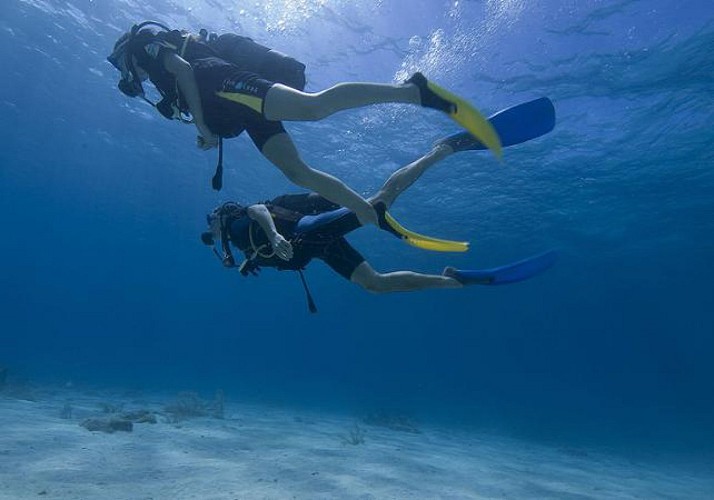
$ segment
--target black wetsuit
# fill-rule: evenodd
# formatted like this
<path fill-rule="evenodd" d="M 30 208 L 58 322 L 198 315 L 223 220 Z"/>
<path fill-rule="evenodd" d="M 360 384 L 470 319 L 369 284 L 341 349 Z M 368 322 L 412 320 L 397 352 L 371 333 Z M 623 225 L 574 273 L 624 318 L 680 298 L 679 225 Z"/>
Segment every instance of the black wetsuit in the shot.
<path fill-rule="evenodd" d="M 206 125 L 215 134 L 225 138 L 236 137 L 246 130 L 260 151 L 269 138 L 285 131 L 281 122 L 267 120 L 263 115 L 263 101 L 268 91 L 275 83 L 253 72 L 249 71 L 218 57 L 218 53 L 207 44 L 190 38 L 183 52 L 183 58 L 191 64 L 198 87 Z M 138 65 L 148 74 L 151 81 L 163 95 L 175 100 L 178 108 L 185 112 L 189 111 L 184 97 L 177 88 L 175 77 L 165 69 L 163 62 L 167 51 L 180 54 L 184 45 L 185 36 L 178 31 L 164 32 L 144 28 L 139 32 L 132 43 L 131 52 L 136 58 Z M 247 96 L 246 102 L 251 104 L 242 104 L 218 96 L 216 92 L 228 92 Z"/>
<path fill-rule="evenodd" d="M 314 193 L 309 194 L 285 195 L 265 203 L 272 216 L 278 232 L 291 242 L 293 249 L 293 259 L 286 261 L 276 256 L 267 257 L 272 251 L 267 236 L 256 221 L 251 220 L 244 211 L 241 216 L 236 217 L 229 223 L 228 230 L 231 243 L 243 252 L 247 258 L 251 258 L 251 263 L 261 267 L 274 267 L 281 270 L 297 270 L 305 268 L 313 258 L 322 260 L 337 273 L 349 280 L 357 267 L 366 259 L 346 241 L 343 235 L 360 226 L 354 214 L 350 214 L 340 220 L 297 235 L 296 226 L 303 215 L 314 215 L 339 209 L 339 206 Z M 255 249 L 263 248 L 253 257 Z"/>

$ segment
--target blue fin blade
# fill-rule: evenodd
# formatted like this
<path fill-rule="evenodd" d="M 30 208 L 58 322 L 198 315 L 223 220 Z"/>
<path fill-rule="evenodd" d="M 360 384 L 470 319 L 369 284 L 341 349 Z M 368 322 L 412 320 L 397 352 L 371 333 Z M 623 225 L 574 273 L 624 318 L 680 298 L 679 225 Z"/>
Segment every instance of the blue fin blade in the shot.
<path fill-rule="evenodd" d="M 544 135 L 553 130 L 555 123 L 555 109 L 550 99 L 544 97 L 503 110 L 491 116 L 489 120 L 497 131 L 503 146 L 519 144 Z"/>
<path fill-rule="evenodd" d="M 477 284 L 488 285 L 498 285 L 518 282 L 532 277 L 545 271 L 554 265 L 557 259 L 557 252 L 553 251 L 550 251 L 507 265 L 490 269 L 478 270 L 453 270 L 451 276 L 465 285 Z"/>
<path fill-rule="evenodd" d="M 499 135 L 503 147 L 519 144 L 546 134 L 553 130 L 556 121 L 553 103 L 548 98 L 544 97 L 502 110 L 489 117 L 488 120 Z M 488 149 L 483 143 L 468 133 L 460 132 L 439 140 L 436 144 L 444 143 L 450 145 L 455 151 L 482 150 Z"/>

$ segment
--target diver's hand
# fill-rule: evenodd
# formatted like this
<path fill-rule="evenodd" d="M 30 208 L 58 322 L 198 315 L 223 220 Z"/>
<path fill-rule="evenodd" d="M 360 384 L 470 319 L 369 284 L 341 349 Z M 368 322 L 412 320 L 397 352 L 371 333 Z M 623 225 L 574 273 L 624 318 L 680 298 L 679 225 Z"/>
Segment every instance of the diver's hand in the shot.
<path fill-rule="evenodd" d="M 283 236 L 276 232 L 272 238 L 271 244 L 276 255 L 280 258 L 287 261 L 293 257 L 293 249 L 291 243 L 286 240 Z"/>
<path fill-rule="evenodd" d="M 203 150 L 209 150 L 217 147 L 219 141 L 219 137 L 211 133 L 207 134 L 209 135 L 203 134 L 197 136 L 197 147 Z"/>
<path fill-rule="evenodd" d="M 219 141 L 219 137 L 213 133 L 209 127 L 203 121 L 197 118 L 195 124 L 199 134 L 197 137 L 197 145 L 200 149 L 205 150 L 213 149 L 218 145 Z"/>

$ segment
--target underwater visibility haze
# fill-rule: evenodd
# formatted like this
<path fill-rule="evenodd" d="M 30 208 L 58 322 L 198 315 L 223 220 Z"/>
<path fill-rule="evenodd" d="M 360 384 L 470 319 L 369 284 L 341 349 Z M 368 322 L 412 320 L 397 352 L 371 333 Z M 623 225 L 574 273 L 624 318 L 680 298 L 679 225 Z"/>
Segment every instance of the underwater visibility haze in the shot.
<path fill-rule="evenodd" d="M 651 450 L 714 457 L 714 152 L 714 58 L 714 12 L 705 1 L 364 0 L 265 0 L 257 3 L 220 0 L 5 0 L 0 7 L 1 98 L 0 205 L 0 366 L 7 367 L 8 382 L 163 391 L 225 392 L 227 399 L 332 412 L 363 412 L 381 408 L 456 428 L 487 429 L 541 442 L 570 442 L 611 447 L 626 453 Z M 257 278 L 224 269 L 200 239 L 207 213 L 222 201 L 257 202 L 298 190 L 261 156 L 246 136 L 226 141 L 224 189 L 215 193 L 210 184 L 217 155 L 195 148 L 196 128 L 168 121 L 139 99 L 129 99 L 117 90 L 118 73 L 106 60 L 117 38 L 133 24 L 149 19 L 187 30 L 233 31 L 293 56 L 307 65 L 307 91 L 316 92 L 343 81 L 402 82 L 416 71 L 465 97 L 486 114 L 543 96 L 552 99 L 558 116 L 554 131 L 540 138 L 505 149 L 502 163 L 486 152 L 459 152 L 428 171 L 390 210 L 404 225 L 421 233 L 471 242 L 470 252 L 452 255 L 415 249 L 370 226 L 348 237 L 378 271 L 409 269 L 439 274 L 446 265 L 469 269 L 494 267 L 554 248 L 560 256 L 554 267 L 536 278 L 509 286 L 370 295 L 315 261 L 305 273 L 320 312 L 310 315 L 297 273 L 265 269 Z M 365 196 L 374 192 L 391 173 L 428 151 L 436 140 L 460 130 L 447 116 L 415 106 L 391 104 L 344 111 L 319 122 L 285 122 L 307 163 L 338 177 Z"/>

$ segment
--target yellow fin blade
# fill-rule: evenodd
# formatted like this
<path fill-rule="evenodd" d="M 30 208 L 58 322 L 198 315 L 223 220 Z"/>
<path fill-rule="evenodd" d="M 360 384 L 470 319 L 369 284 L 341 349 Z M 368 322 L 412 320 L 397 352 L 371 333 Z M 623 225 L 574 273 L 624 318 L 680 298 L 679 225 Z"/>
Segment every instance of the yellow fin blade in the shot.
<path fill-rule="evenodd" d="M 498 159 L 502 159 L 502 147 L 500 139 L 496 131 L 489 121 L 472 105 L 467 101 L 449 91 L 430 81 L 426 81 L 429 89 L 442 98 L 456 105 L 456 112 L 448 114 L 453 119 L 491 150 Z"/>
<path fill-rule="evenodd" d="M 409 230 L 400 225 L 389 212 L 385 212 L 385 220 L 394 230 L 400 234 L 407 243 L 415 247 L 427 250 L 445 252 L 466 252 L 469 248 L 469 242 L 439 239 L 417 233 Z"/>

